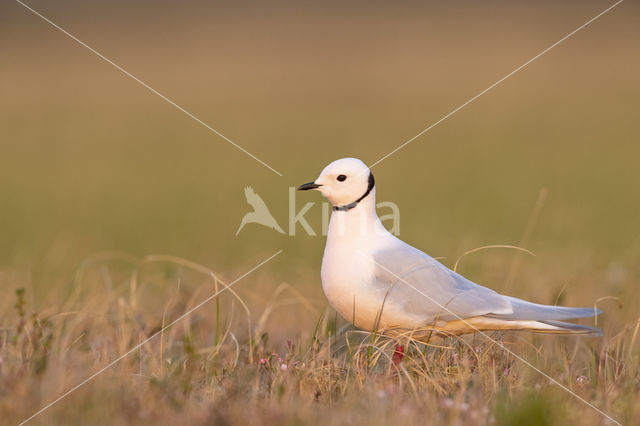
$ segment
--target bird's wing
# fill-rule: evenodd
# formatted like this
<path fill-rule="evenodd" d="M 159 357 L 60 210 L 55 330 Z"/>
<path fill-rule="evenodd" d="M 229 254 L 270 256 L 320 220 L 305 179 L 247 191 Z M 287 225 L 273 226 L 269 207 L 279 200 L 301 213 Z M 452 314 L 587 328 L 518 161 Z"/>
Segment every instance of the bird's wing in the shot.
<path fill-rule="evenodd" d="M 389 291 L 386 297 L 384 310 L 388 308 L 415 319 L 419 318 L 426 324 L 439 320 L 449 321 L 489 314 L 499 314 L 506 315 L 514 313 L 508 298 L 499 294 L 492 290 L 469 281 L 419 250 L 397 239 L 388 247 L 373 254 L 374 268 L 374 285 L 378 291 Z"/>
<path fill-rule="evenodd" d="M 252 187 L 249 186 L 245 188 L 245 196 L 249 204 L 253 207 L 255 212 L 261 211 L 268 210 L 262 198 L 254 191 Z"/>
<path fill-rule="evenodd" d="M 602 310 L 591 308 L 579 308 L 559 306 L 543 305 L 530 302 L 513 297 L 505 296 L 512 306 L 514 311 L 510 314 L 492 314 L 488 316 L 495 318 L 510 320 L 528 320 L 551 321 L 591 317 L 601 314 Z"/>

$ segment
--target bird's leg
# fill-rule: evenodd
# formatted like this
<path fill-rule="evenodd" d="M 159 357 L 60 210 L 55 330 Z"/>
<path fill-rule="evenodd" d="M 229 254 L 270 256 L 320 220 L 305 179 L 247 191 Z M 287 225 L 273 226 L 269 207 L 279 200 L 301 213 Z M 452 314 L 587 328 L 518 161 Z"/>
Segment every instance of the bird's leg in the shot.
<path fill-rule="evenodd" d="M 398 344 L 395 349 L 393 355 L 392 360 L 393 364 L 397 367 L 402 361 L 404 357 L 404 348 L 402 345 Z"/>

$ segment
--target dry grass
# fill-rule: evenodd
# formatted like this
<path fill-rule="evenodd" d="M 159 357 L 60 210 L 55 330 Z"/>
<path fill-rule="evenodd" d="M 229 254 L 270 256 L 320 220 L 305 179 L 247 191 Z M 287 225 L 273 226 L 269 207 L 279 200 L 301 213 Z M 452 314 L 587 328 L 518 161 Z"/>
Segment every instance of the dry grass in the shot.
<path fill-rule="evenodd" d="M 600 339 L 559 338 L 521 334 L 493 334 L 492 340 L 476 336 L 432 340 L 426 345 L 406 337 L 399 339 L 405 348 L 405 358 L 398 366 L 392 362 L 396 340 L 352 328 L 323 306 L 323 301 L 310 299 L 285 283 L 271 291 L 227 292 L 170 328 L 157 332 L 211 294 L 221 284 L 207 268 L 174 257 L 151 256 L 141 260 L 108 252 L 85 262 L 75 275 L 72 292 L 59 304 L 34 313 L 23 289 L 16 291 L 10 308 L 3 311 L 3 328 L 0 335 L 0 415 L 9 424 L 18 423 L 137 344 L 156 334 L 148 343 L 31 421 L 35 424 L 152 424 L 389 424 L 393 422 L 453 424 L 602 424 L 603 416 L 502 350 L 495 342 L 506 345 L 583 398 L 626 424 L 638 416 L 640 359 L 638 349 L 640 321 L 621 325 L 616 334 Z M 301 312 L 299 329 L 291 322 L 293 308 Z M 279 320 L 278 311 L 288 311 L 288 323 Z"/>

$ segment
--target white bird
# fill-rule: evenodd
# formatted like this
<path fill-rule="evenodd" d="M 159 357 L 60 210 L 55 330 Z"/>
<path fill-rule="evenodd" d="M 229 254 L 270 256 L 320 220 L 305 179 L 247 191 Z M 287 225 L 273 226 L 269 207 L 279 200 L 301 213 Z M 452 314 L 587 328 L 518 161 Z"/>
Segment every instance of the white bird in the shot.
<path fill-rule="evenodd" d="M 414 338 L 425 338 L 434 332 L 440 335 L 453 335 L 492 330 L 527 330 L 535 332 L 561 334 L 600 335 L 601 330 L 560 320 L 591 317 L 601 312 L 590 308 L 576 308 L 536 304 L 518 298 L 502 295 L 490 289 L 474 283 L 448 268 L 428 255 L 400 240 L 385 229 L 376 213 L 376 191 L 374 178 L 368 167 L 359 159 L 345 158 L 330 163 L 315 181 L 301 185 L 298 190 L 319 190 L 333 205 L 321 270 L 323 290 L 332 307 L 345 319 L 360 328 L 368 330 L 382 330 L 391 335 L 411 332 Z"/>
<path fill-rule="evenodd" d="M 263 199 L 254 191 L 252 187 L 249 186 L 245 188 L 245 196 L 248 203 L 253 207 L 254 211 L 248 213 L 243 216 L 241 223 L 236 233 L 236 236 L 247 223 L 257 223 L 268 227 L 274 229 L 280 233 L 284 234 L 284 230 L 279 225 L 270 212 Z"/>

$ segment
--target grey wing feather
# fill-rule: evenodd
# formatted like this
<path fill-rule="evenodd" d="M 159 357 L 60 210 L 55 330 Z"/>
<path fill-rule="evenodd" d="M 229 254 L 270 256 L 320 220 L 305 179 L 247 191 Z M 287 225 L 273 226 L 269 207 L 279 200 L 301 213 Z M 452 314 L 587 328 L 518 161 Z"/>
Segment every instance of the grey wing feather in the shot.
<path fill-rule="evenodd" d="M 466 318 L 493 313 L 506 315 L 514 313 L 509 299 L 492 290 L 474 283 L 449 269 L 431 257 L 400 240 L 396 240 L 396 244 L 390 249 L 379 251 L 374 254 L 376 286 L 386 291 L 390 288 L 385 305 L 385 311 L 388 305 L 402 309 L 404 314 L 421 319 L 425 325 L 437 319 L 446 321 Z"/>
<path fill-rule="evenodd" d="M 505 296 L 509 301 L 513 307 L 513 313 L 509 314 L 492 314 L 487 316 L 503 319 L 516 320 L 538 320 L 545 321 L 569 319 L 592 317 L 603 312 L 592 308 L 577 308 L 558 306 L 545 305 L 537 304 L 520 299 L 512 297 Z"/>
<path fill-rule="evenodd" d="M 576 308 L 535 304 L 521 299 L 502 295 L 488 288 L 476 284 L 453 271 L 419 250 L 397 239 L 392 247 L 374 253 L 376 288 L 386 291 L 390 288 L 385 304 L 403 310 L 403 314 L 422 319 L 426 325 L 437 319 L 447 321 L 482 316 L 508 320 L 526 320 L 553 321 L 598 316 L 602 311 L 589 308 Z"/>

